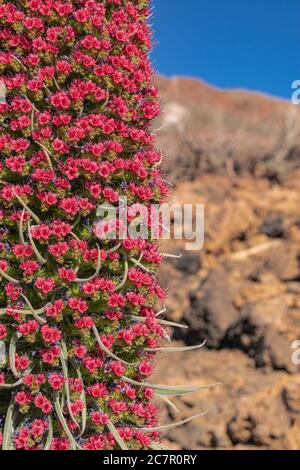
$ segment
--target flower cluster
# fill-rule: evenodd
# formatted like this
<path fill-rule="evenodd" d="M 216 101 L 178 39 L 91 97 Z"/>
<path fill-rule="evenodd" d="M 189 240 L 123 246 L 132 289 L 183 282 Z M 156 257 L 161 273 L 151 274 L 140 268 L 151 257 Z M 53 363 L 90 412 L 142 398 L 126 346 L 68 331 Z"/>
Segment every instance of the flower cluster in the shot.
<path fill-rule="evenodd" d="M 144 240 L 97 240 L 94 228 L 97 206 L 108 203 L 117 205 L 121 197 L 127 197 L 131 204 L 158 204 L 166 197 L 168 188 L 158 168 L 162 154 L 155 149 L 151 121 L 160 113 L 157 89 L 152 84 L 153 73 L 149 59 L 151 35 L 147 21 L 150 12 L 147 0 L 27 0 L 23 2 L 2 0 L 0 4 L 0 79 L 6 89 L 6 101 L 0 103 L 0 340 L 6 347 L 6 355 L 0 366 L 0 439 L 3 449 L 44 450 L 73 450 L 146 449 L 160 437 L 157 431 L 157 408 L 149 378 L 153 371 L 155 350 L 166 333 L 156 312 L 165 295 L 155 276 L 161 257 L 156 243 Z"/>

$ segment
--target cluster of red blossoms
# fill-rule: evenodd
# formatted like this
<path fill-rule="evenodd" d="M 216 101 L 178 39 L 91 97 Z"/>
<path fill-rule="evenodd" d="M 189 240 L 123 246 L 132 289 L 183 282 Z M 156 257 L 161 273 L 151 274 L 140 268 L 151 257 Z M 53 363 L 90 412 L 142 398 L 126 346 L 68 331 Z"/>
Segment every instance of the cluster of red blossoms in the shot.
<path fill-rule="evenodd" d="M 168 188 L 158 169 L 162 154 L 155 149 L 150 123 L 159 113 L 157 89 L 152 85 L 153 74 L 148 56 L 152 44 L 148 23 L 149 12 L 148 0 L 0 0 L 0 79 L 6 90 L 6 100 L 0 100 L 0 338 L 1 351 L 0 372 L 0 441 L 3 449 L 44 450 L 73 450 L 147 449 L 158 439 L 157 420 L 158 406 L 153 402 L 154 390 L 149 383 L 155 352 L 165 332 L 156 312 L 165 295 L 155 276 L 161 257 L 157 244 L 148 240 L 98 240 L 95 234 L 96 211 L 99 204 L 116 204 L 124 195 L 131 203 L 158 204 L 167 196 Z"/>

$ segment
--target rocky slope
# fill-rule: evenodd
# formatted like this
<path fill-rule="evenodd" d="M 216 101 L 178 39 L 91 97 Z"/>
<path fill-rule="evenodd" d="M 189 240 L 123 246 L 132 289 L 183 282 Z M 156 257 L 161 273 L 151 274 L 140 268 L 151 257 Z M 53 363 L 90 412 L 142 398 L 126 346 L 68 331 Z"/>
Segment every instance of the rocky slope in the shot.
<path fill-rule="evenodd" d="M 253 162 L 252 148 L 256 148 L 254 169 L 260 167 L 261 178 L 250 171 L 239 171 L 236 164 L 240 154 L 238 144 L 231 155 L 234 164 L 216 170 L 202 168 L 203 158 L 211 152 L 206 148 L 198 156 L 197 173 L 194 164 L 195 160 L 180 153 L 184 119 L 173 106 L 160 139 L 163 150 L 170 154 L 168 166 L 172 169 L 171 177 L 175 184 L 170 202 L 205 204 L 205 247 L 199 252 L 184 252 L 184 241 L 164 241 L 164 251 L 182 254 L 182 259 L 167 259 L 161 270 L 162 280 L 168 288 L 168 318 L 185 323 L 190 329 L 173 331 L 173 342 L 183 345 L 196 345 L 206 339 L 206 346 L 198 351 L 168 355 L 162 353 L 156 381 L 175 384 L 192 383 L 199 385 L 222 383 L 212 388 L 173 400 L 182 413 L 166 408 L 162 409 L 162 421 L 166 422 L 187 417 L 207 409 L 208 415 L 166 434 L 166 444 L 172 448 L 197 449 L 225 448 L 244 449 L 300 449 L 300 368 L 292 362 L 292 343 L 300 338 L 300 198 L 298 160 L 289 159 L 290 149 L 281 159 L 286 165 L 283 177 L 271 178 L 263 155 L 270 154 L 269 164 L 275 161 L 276 152 L 271 151 L 277 137 L 272 130 L 277 118 L 284 115 L 289 105 L 283 102 L 243 92 L 221 92 L 206 87 L 200 83 L 175 79 L 169 82 L 162 78 L 161 87 L 167 110 L 171 104 L 184 102 L 188 113 L 201 112 L 201 102 L 211 103 L 212 108 L 209 112 L 213 116 L 213 107 L 224 106 L 233 114 L 237 113 L 252 121 L 253 135 L 244 136 L 241 142 L 246 160 Z M 195 116 L 192 120 L 200 142 L 204 133 L 201 119 L 195 122 Z M 257 136 L 260 125 L 262 129 L 271 129 L 260 140 Z M 296 138 L 292 153 L 297 154 Z M 195 138 L 190 143 L 195 146 Z"/>
<path fill-rule="evenodd" d="M 205 172 L 230 175 L 251 173 L 257 176 L 265 176 L 277 179 L 290 170 L 299 166 L 300 156 L 300 107 L 288 102 L 257 93 L 252 93 L 241 90 L 225 91 L 212 87 L 198 80 L 178 78 L 167 79 L 158 77 L 163 113 L 161 121 L 157 123 L 159 145 L 169 154 L 164 164 L 171 180 L 193 180 Z"/>

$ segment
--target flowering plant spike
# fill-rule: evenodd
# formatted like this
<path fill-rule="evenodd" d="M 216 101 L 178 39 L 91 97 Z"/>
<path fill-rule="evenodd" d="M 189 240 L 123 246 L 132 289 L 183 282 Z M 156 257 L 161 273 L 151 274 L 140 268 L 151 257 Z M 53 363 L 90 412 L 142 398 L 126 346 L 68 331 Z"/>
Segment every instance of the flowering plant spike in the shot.
<path fill-rule="evenodd" d="M 160 397 L 172 404 L 167 396 L 193 392 L 194 387 L 154 385 L 149 378 L 153 370 L 155 354 L 163 350 L 160 339 L 165 337 L 164 322 L 157 313 L 165 295 L 156 278 L 156 272 L 162 258 L 156 241 L 124 237 L 114 240 L 97 237 L 97 207 L 107 204 L 118 205 L 120 198 L 126 197 L 130 203 L 159 204 L 169 191 L 158 169 L 162 153 L 156 150 L 150 124 L 159 113 L 158 93 L 152 82 L 153 73 L 148 57 L 151 46 L 148 0 L 0 0 L 0 79 L 6 90 L 6 99 L 0 102 L 0 363 L 0 440 L 3 450 L 95 450 L 159 448 L 158 401 Z"/>

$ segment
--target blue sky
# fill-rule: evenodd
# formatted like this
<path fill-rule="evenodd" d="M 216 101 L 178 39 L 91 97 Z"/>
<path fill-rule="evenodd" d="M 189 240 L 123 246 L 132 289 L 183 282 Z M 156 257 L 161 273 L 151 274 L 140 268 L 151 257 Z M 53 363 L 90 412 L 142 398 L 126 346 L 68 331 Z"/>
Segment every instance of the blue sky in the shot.
<path fill-rule="evenodd" d="M 300 78 L 300 0 L 151 0 L 155 10 L 151 20 L 157 44 L 152 56 L 156 70 L 166 76 L 181 75 L 201 78 L 209 83 L 222 88 L 243 88 L 260 91 L 286 98 L 291 97 L 291 83 Z"/>

